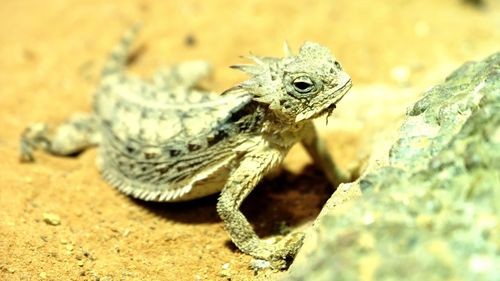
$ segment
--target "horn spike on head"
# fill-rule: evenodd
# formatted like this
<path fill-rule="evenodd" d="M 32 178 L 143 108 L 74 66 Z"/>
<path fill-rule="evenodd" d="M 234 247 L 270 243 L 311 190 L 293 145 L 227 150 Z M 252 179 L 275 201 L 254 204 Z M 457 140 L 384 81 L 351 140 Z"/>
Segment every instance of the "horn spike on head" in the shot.
<path fill-rule="evenodd" d="M 257 56 L 252 54 L 251 52 L 248 57 L 250 59 L 256 63 L 256 64 L 261 66 L 265 66 L 266 64 L 262 59 Z"/>
<path fill-rule="evenodd" d="M 249 74 L 255 75 L 259 73 L 259 72 L 258 68 L 254 65 L 248 64 L 237 64 L 239 65 L 234 65 L 230 66 L 230 68 L 239 70 Z"/>
<path fill-rule="evenodd" d="M 293 55 L 293 54 L 291 49 L 287 41 L 284 41 L 283 44 L 283 50 L 286 57 L 294 56 Z"/>

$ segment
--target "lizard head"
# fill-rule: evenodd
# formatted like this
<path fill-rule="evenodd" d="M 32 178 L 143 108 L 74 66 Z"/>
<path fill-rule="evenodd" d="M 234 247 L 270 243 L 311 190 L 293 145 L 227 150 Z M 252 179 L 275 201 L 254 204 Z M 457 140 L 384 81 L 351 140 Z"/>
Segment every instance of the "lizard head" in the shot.
<path fill-rule="evenodd" d="M 237 65 L 233 67 L 250 74 L 251 78 L 238 86 L 254 96 L 254 100 L 266 104 L 279 117 L 296 123 L 302 121 L 312 119 L 332 112 L 336 104 L 351 87 L 351 79 L 327 48 L 313 42 L 305 42 L 297 55 L 293 55 L 286 43 L 284 45 L 285 57 L 280 58 L 249 56 L 256 63 L 252 65 Z"/>

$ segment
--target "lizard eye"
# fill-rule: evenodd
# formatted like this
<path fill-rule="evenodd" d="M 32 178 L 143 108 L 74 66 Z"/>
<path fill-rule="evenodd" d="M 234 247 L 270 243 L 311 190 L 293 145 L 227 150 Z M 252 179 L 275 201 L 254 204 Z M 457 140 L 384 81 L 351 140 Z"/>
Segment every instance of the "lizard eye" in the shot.
<path fill-rule="evenodd" d="M 300 76 L 292 81 L 292 84 L 294 88 L 294 90 L 298 92 L 299 93 L 307 93 L 311 92 L 315 90 L 315 85 L 314 83 L 309 77 L 305 76 Z"/>

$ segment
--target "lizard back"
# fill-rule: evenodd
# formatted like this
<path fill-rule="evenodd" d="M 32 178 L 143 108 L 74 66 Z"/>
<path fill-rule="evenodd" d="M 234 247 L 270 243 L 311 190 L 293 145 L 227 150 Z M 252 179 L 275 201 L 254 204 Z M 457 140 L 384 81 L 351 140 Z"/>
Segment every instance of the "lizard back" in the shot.
<path fill-rule="evenodd" d="M 212 93 L 195 90 L 173 89 L 160 89 L 142 79 L 119 76 L 105 78 L 95 97 L 94 110 L 101 123 L 101 143 L 98 163 L 104 178 L 113 185 L 125 193 L 144 200 L 163 201 L 187 200 L 221 191 L 226 174 L 230 171 L 226 168 L 237 156 L 233 151 L 240 143 L 242 132 L 250 133 L 258 128 L 251 102 L 251 96 L 244 92 L 221 96 Z"/>
<path fill-rule="evenodd" d="M 126 63 L 129 48 L 138 31 L 138 26 L 134 26 L 125 35 L 112 52 L 102 71 L 101 84 L 95 95 L 93 105 L 95 114 L 100 124 L 101 140 L 97 162 L 103 176 L 110 184 L 127 194 L 140 199 L 155 201 L 167 201 L 188 200 L 220 191 L 229 172 L 228 165 L 238 156 L 233 152 L 241 139 L 235 136 L 258 129 L 256 121 L 256 111 L 252 109 L 251 96 L 245 91 L 235 91 L 230 95 L 221 96 L 196 88 L 199 78 L 207 75 L 207 67 L 199 63 L 187 64 L 187 68 L 173 66 L 155 76 L 153 81 L 146 81 L 125 73 Z"/>

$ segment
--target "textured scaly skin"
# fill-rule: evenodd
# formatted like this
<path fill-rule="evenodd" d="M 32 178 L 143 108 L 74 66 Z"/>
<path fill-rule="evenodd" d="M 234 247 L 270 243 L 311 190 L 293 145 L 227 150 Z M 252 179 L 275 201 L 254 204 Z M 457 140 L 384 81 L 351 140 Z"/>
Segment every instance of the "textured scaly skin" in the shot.
<path fill-rule="evenodd" d="M 285 44 L 285 58 L 250 57 L 256 64 L 233 66 L 251 75 L 250 79 L 218 95 L 198 89 L 198 82 L 210 74 L 210 65 L 201 61 L 185 62 L 158 72 L 151 82 L 124 74 L 128 50 L 139 28 L 134 27 L 125 35 L 112 53 L 103 70 L 101 82 L 94 98 L 93 112 L 77 114 L 53 130 L 43 123 L 30 125 L 21 136 L 21 160 L 33 161 L 33 149 L 41 149 L 56 155 L 70 155 L 96 145 L 99 149 L 97 164 L 104 178 L 113 186 L 133 197 L 150 201 L 184 201 L 220 192 L 217 210 L 232 240 L 240 250 L 256 258 L 268 261 L 274 268 L 284 268 L 301 246 L 304 234 L 296 232 L 286 236 L 274 244 L 266 243 L 260 239 L 239 209 L 243 201 L 264 176 L 280 164 L 291 147 L 298 142 L 302 143 L 317 165 L 322 168 L 332 184 L 336 185 L 348 179 L 335 166 L 323 143 L 317 136 L 312 119 L 331 112 L 351 86 L 351 80 L 327 48 L 307 41 L 295 56 Z"/>

